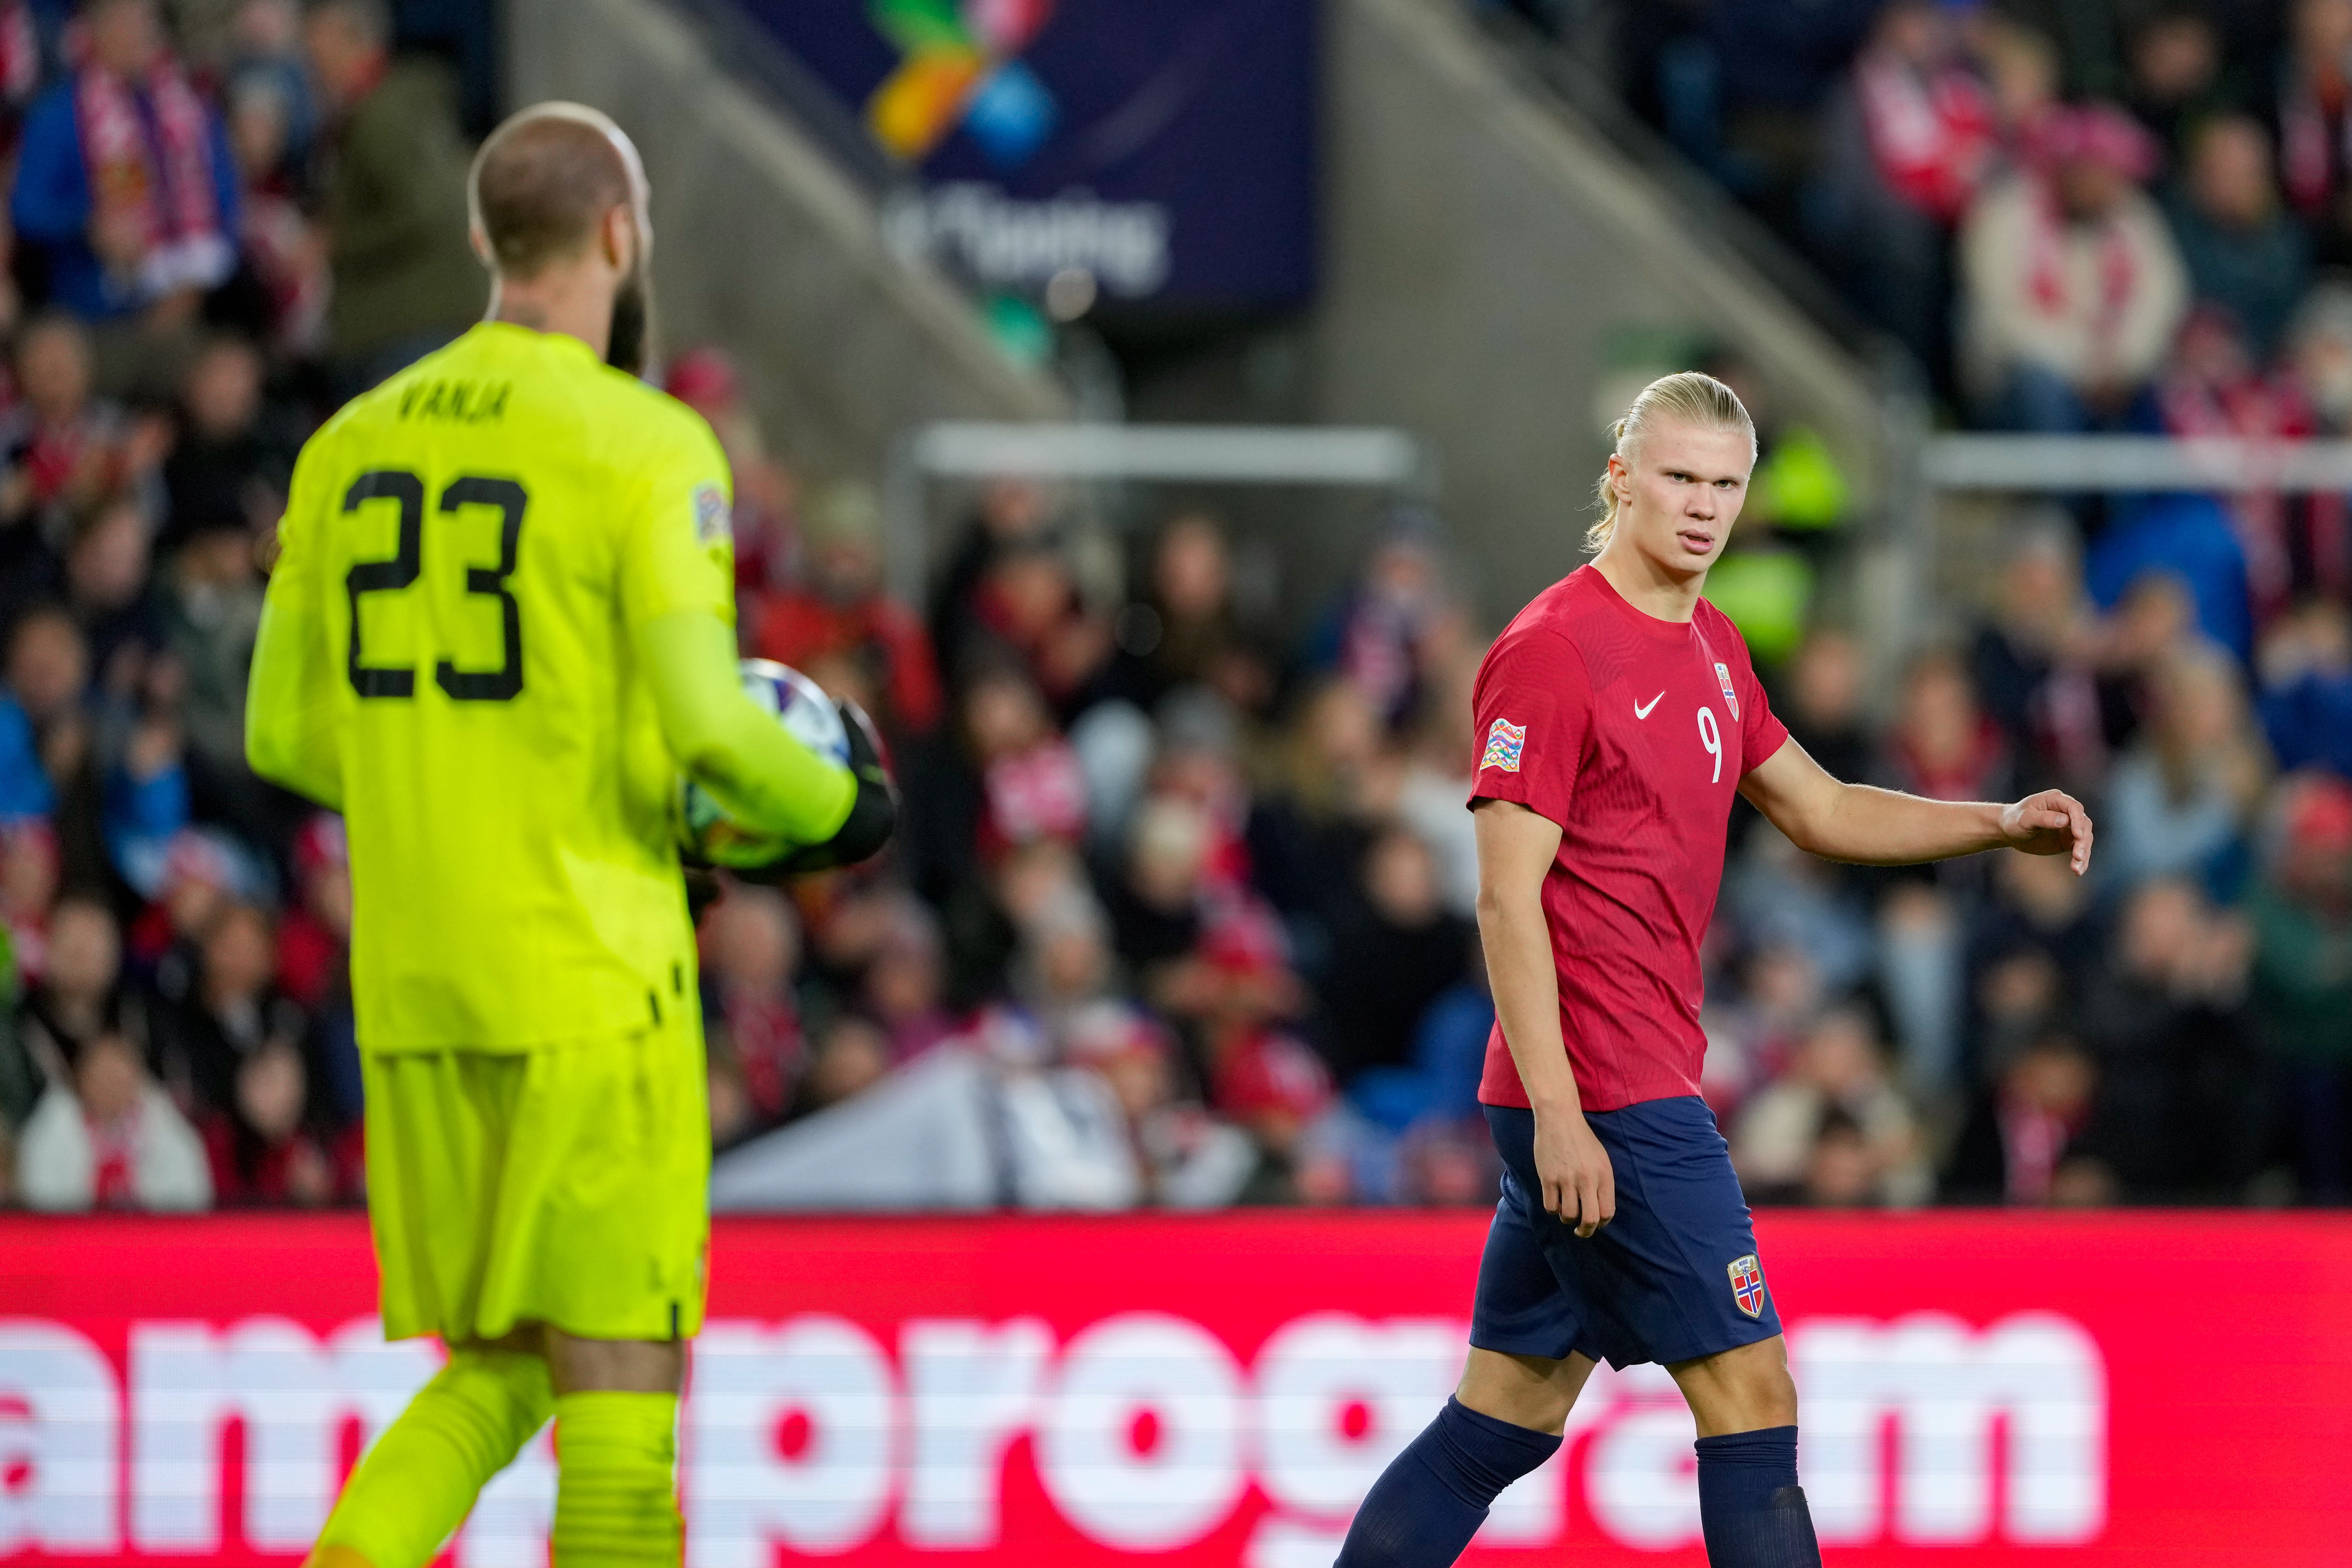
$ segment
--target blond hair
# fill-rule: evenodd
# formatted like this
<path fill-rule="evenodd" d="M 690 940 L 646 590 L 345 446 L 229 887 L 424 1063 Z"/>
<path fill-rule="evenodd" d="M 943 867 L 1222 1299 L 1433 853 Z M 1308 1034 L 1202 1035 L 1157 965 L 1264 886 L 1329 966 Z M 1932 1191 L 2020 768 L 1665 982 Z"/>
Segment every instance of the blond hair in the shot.
<path fill-rule="evenodd" d="M 1643 388 L 1624 415 L 1612 425 L 1612 454 L 1631 461 L 1635 442 L 1656 422 L 1681 422 L 1705 429 L 1744 431 L 1748 437 L 1752 462 L 1755 449 L 1755 430 L 1748 414 L 1733 390 L 1718 379 L 1699 372 L 1681 372 L 1661 377 Z M 1607 545 L 1613 532 L 1618 505 L 1610 473 L 1605 468 L 1595 487 L 1602 516 L 1587 530 L 1587 551 L 1596 553 Z"/>

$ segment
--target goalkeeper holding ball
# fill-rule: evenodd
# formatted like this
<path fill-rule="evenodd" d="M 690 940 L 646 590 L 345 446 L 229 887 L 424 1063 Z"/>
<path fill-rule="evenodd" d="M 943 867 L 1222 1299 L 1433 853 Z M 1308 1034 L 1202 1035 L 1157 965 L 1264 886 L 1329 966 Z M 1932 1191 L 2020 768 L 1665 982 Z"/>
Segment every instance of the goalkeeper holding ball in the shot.
<path fill-rule="evenodd" d="M 743 837 L 772 839 L 778 873 L 844 864 L 878 850 L 893 826 L 895 801 L 860 715 L 845 713 L 847 764 L 814 754 L 743 692 L 734 647 L 728 467 L 703 420 L 636 380 L 647 323 L 648 190 L 634 147 L 608 119 L 580 107 L 550 103 L 510 118 L 481 149 L 470 186 L 476 245 L 495 276 L 488 321 L 341 411 L 305 447 L 292 486 L 252 674 L 247 746 L 256 771 L 345 813 L 356 898 L 352 972 L 365 1075 L 368 1180 L 387 1336 L 438 1335 L 449 1360 L 355 1470 L 310 1560 L 320 1568 L 423 1568 L 490 1479 L 552 1415 L 562 1452 L 553 1551 L 562 1568 L 679 1562 L 681 1531 L 672 1478 L 677 1391 L 703 1309 L 709 1150 L 694 940 L 677 850 L 680 769 Z"/>

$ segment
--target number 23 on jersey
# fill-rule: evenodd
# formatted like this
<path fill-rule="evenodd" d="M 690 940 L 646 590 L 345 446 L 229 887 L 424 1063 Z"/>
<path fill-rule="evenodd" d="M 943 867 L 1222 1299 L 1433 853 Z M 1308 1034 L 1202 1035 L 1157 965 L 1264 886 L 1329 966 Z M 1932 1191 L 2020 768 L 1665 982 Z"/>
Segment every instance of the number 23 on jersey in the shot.
<path fill-rule="evenodd" d="M 362 699 L 412 699 L 416 689 L 413 667 L 369 664 L 362 650 L 363 599 L 370 595 L 391 595 L 409 590 L 436 563 L 426 561 L 425 485 L 415 472 L 379 468 L 360 475 L 345 492 L 341 512 L 350 519 L 373 503 L 388 502 L 396 508 L 397 539 L 393 557 L 353 563 L 344 579 L 351 617 L 347 669 L 351 687 Z M 458 701 L 509 701 L 523 689 L 522 616 L 508 583 L 518 565 L 520 536 L 529 500 L 524 486 L 510 479 L 465 475 L 451 481 L 439 492 L 436 514 L 447 519 L 470 508 L 488 509 L 499 513 L 499 559 L 495 565 L 464 563 L 466 593 L 495 599 L 500 609 L 502 659 L 496 669 L 465 669 L 445 656 L 435 662 L 435 679 L 445 694 Z"/>

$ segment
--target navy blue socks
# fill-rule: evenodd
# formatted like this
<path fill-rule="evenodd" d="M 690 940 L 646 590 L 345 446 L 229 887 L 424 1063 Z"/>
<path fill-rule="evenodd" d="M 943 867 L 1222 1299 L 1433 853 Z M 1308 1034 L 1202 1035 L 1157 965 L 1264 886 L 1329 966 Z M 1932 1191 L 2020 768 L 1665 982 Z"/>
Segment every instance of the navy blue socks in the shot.
<path fill-rule="evenodd" d="M 1450 1568 L 1473 1538 L 1495 1498 L 1513 1481 L 1533 1471 L 1559 1450 L 1563 1439 L 1475 1413 L 1450 1397 L 1442 1413 L 1399 1455 L 1375 1484 L 1355 1517 L 1334 1568 Z"/>
<path fill-rule="evenodd" d="M 1710 1568 L 1820 1568 L 1822 1560 L 1806 1501 L 1797 1477 L 1797 1426 L 1786 1426 L 1696 1439 L 1697 1476 L 1705 1543 Z"/>

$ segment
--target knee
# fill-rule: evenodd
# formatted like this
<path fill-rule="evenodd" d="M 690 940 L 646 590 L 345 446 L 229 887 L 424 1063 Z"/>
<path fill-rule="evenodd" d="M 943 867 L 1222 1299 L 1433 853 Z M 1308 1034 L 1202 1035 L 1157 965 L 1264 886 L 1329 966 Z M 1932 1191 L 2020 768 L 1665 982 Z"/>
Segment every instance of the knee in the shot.
<path fill-rule="evenodd" d="M 548 1334 L 548 1357 L 557 1394 L 596 1392 L 678 1394 L 683 1388 L 687 1354 L 683 1342 L 605 1341 L 579 1338 L 559 1332 Z"/>

